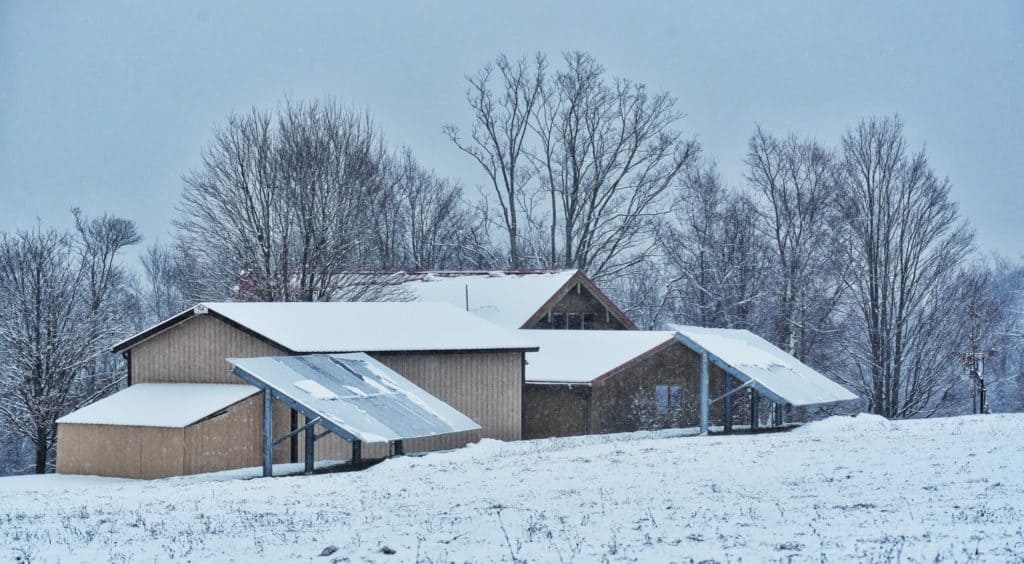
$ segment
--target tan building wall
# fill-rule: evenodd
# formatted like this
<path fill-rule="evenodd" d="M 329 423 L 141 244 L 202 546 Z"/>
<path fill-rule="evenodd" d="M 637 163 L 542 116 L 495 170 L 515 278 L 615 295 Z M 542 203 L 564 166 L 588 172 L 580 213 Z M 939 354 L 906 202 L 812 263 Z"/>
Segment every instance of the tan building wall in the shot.
<path fill-rule="evenodd" d="M 179 428 L 70 424 L 58 424 L 56 468 L 58 473 L 94 475 L 133 478 L 159 478 L 183 474 L 184 430 Z"/>
<path fill-rule="evenodd" d="M 262 464 L 262 394 L 256 394 L 229 408 L 227 413 L 211 417 L 185 428 L 184 433 L 186 447 L 183 465 L 185 474 L 212 472 L 230 469 L 258 466 Z"/>
<path fill-rule="evenodd" d="M 493 352 L 373 353 L 375 358 L 480 424 L 482 431 L 408 441 L 404 446 L 407 453 L 457 448 L 483 437 L 517 441 L 522 435 L 522 352 Z M 189 319 L 131 348 L 132 383 L 244 383 L 234 375 L 225 359 L 230 357 L 277 356 L 290 354 L 211 315 L 201 315 Z M 328 435 L 316 442 L 317 460 L 348 460 L 351 455 L 350 445 L 339 437 Z M 291 428 L 291 408 L 278 400 L 274 406 L 274 437 L 284 436 Z M 364 458 L 378 458 L 388 455 L 389 445 L 363 445 Z M 291 443 L 285 441 L 275 447 L 274 461 L 278 463 L 291 461 Z M 253 430 L 259 437 L 263 410 L 260 403 Z M 298 460 L 302 460 L 302 436 L 296 438 Z"/>
<path fill-rule="evenodd" d="M 481 425 L 481 430 L 406 441 L 403 446 L 406 452 L 424 452 L 459 448 L 482 437 L 510 441 L 522 439 L 522 352 L 465 352 L 461 353 L 373 353 L 373 357 Z M 334 435 L 328 435 L 316 442 L 316 460 L 348 460 L 351 456 L 351 448 L 348 442 Z M 382 458 L 389 454 L 389 445 L 363 445 L 363 458 Z"/>
<path fill-rule="evenodd" d="M 231 406 L 224 411 L 184 428 L 81 424 L 58 424 L 57 473 L 151 479 L 255 466 L 260 465 L 262 448 L 259 431 L 262 396 L 256 395 Z"/>
<path fill-rule="evenodd" d="M 621 369 L 597 380 L 591 387 L 589 397 L 589 430 L 590 434 L 622 432 L 650 429 L 695 427 L 699 425 L 700 379 L 700 356 L 680 343 L 671 343 L 637 359 Z M 582 434 L 586 393 L 568 393 L 568 386 L 527 384 L 527 439 Z M 663 414 L 658 413 L 657 386 L 679 386 L 682 390 L 682 406 Z M 749 395 L 741 392 L 734 400 L 734 424 L 745 424 L 749 416 Z M 715 398 L 724 392 L 724 372 L 712 364 L 710 375 L 710 397 Z M 724 402 L 720 401 L 710 406 L 710 424 L 719 426 L 723 421 Z"/>
<path fill-rule="evenodd" d="M 224 359 L 263 356 L 281 356 L 289 353 L 210 315 L 201 315 L 192 317 L 141 343 L 130 350 L 131 384 L 146 383 L 204 383 L 243 384 L 246 383 L 231 372 L 231 365 Z M 281 436 L 289 432 L 291 425 L 290 407 L 277 400 L 274 410 L 274 436 Z M 290 462 L 290 446 L 286 441 L 274 448 L 274 461 L 278 463 Z"/>

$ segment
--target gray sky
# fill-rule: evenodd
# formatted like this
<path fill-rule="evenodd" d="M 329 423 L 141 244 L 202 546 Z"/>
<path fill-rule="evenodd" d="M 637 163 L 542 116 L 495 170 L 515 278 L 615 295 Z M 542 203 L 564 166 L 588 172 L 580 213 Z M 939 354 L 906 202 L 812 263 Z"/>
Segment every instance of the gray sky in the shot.
<path fill-rule="evenodd" d="M 580 49 L 592 52 L 612 73 L 672 92 L 687 115 L 681 126 L 696 135 L 732 185 L 741 184 L 747 140 L 756 123 L 781 134 L 791 130 L 832 143 L 863 116 L 901 113 L 914 146 L 926 144 L 934 169 L 953 180 L 955 197 L 979 234 L 979 248 L 1018 257 L 1024 250 L 1020 230 L 1024 207 L 1024 2 L 848 2 L 822 3 L 668 2 L 660 3 L 436 2 L 389 6 L 334 1 L 277 3 L 196 1 L 76 3 L 58 8 L 51 2 L 0 0 L 0 230 L 31 226 L 37 217 L 48 223 L 67 224 L 71 205 L 92 213 L 111 212 L 137 220 L 148 241 L 167 240 L 184 173 L 196 165 L 214 124 L 252 106 L 272 106 L 284 97 L 333 96 L 373 112 L 393 144 L 408 144 L 423 163 L 464 182 L 470 190 L 482 180 L 476 169 L 439 132 L 445 121 L 468 125 L 464 77 L 501 51 L 512 55 Z"/>

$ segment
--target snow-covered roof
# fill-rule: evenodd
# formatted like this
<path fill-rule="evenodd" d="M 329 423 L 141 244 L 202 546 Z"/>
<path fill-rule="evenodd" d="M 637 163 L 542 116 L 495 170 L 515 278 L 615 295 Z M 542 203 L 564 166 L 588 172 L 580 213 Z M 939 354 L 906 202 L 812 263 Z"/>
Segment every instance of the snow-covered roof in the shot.
<path fill-rule="evenodd" d="M 295 353 L 475 350 L 528 350 L 536 347 L 513 331 L 498 326 L 448 304 L 420 302 L 208 302 L 193 307 L 192 314 L 214 313 Z M 114 347 L 118 351 L 165 326 L 190 316 L 186 312 Z"/>
<path fill-rule="evenodd" d="M 433 436 L 481 429 L 477 423 L 376 360 L 363 353 L 329 355 L 321 354 L 293 356 L 228 359 L 238 376 L 251 383 L 272 388 L 275 397 L 282 398 L 309 417 L 321 417 L 320 424 L 347 439 L 375 443 Z"/>
<path fill-rule="evenodd" d="M 426 273 L 414 276 L 399 286 L 417 301 L 447 303 L 468 311 L 501 326 L 514 329 L 520 328 L 552 298 L 578 271 L 574 270 L 544 271 L 508 272 L 504 271 L 459 273 L 455 272 Z"/>
<path fill-rule="evenodd" d="M 745 330 L 712 328 L 678 325 L 673 325 L 669 327 L 678 332 L 684 344 L 709 353 L 710 360 L 743 380 L 753 380 L 760 391 L 795 406 L 806 406 L 858 399 L 856 395 L 754 333 Z"/>
<path fill-rule="evenodd" d="M 57 423 L 135 426 L 180 428 L 188 426 L 259 392 L 256 387 L 243 384 L 192 384 L 145 383 L 134 385 L 57 419 Z"/>
<path fill-rule="evenodd" d="M 671 331 L 564 330 L 525 330 L 520 331 L 541 348 L 538 352 L 527 353 L 526 381 L 533 383 L 588 383 L 665 343 L 674 341 L 675 332 Z"/>

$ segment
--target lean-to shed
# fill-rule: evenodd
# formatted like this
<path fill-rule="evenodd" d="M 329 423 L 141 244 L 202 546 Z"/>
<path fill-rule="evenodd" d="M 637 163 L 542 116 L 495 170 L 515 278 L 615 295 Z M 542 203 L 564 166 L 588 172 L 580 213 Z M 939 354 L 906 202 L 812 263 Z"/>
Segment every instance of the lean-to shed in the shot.
<path fill-rule="evenodd" d="M 731 429 L 733 422 L 759 424 L 757 407 L 764 399 L 776 405 L 808 406 L 857 399 L 852 393 L 748 331 L 709 329 L 679 326 L 669 331 L 523 331 L 527 338 L 538 345 L 541 350 L 527 354 L 526 387 L 526 438 L 632 431 L 658 428 L 721 425 Z M 702 387 L 702 368 L 706 363 L 707 387 Z M 772 413 L 775 422 L 781 422 L 781 408 Z M 707 419 L 702 418 L 702 403 L 708 406 Z"/>
<path fill-rule="evenodd" d="M 261 412 L 257 388 L 249 385 L 201 384 L 138 384 L 58 419 L 58 441 L 57 472 L 135 478 L 160 478 L 259 465 L 260 461 L 259 425 Z"/>

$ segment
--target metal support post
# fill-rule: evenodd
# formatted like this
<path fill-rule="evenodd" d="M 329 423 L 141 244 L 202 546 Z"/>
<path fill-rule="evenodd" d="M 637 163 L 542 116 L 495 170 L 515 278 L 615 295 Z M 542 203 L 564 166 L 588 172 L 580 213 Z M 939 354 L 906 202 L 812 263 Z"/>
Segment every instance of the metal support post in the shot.
<path fill-rule="evenodd" d="M 755 388 L 751 388 L 750 401 L 750 429 L 755 431 L 758 427 L 759 421 L 758 411 L 759 395 Z"/>
<path fill-rule="evenodd" d="M 708 432 L 710 395 L 709 384 L 709 360 L 707 352 L 703 351 L 701 354 L 701 369 L 700 392 L 700 433 L 705 436 Z"/>
<path fill-rule="evenodd" d="M 270 388 L 264 388 L 263 393 L 263 477 L 271 477 L 273 474 L 273 398 Z"/>
<path fill-rule="evenodd" d="M 724 428 L 725 432 L 731 432 L 733 424 L 733 406 L 732 385 L 732 378 L 728 373 L 724 373 L 724 392 L 725 396 L 724 413 Z"/>
<path fill-rule="evenodd" d="M 306 474 L 310 474 L 314 471 L 315 449 L 315 443 L 316 437 L 315 428 L 315 424 L 308 423 L 304 433 L 305 444 L 304 471 Z"/>
<path fill-rule="evenodd" d="M 361 440 L 355 440 L 351 442 L 352 450 L 351 464 L 357 464 L 361 463 L 362 459 L 361 452 Z"/>

